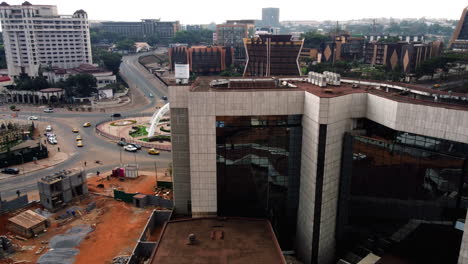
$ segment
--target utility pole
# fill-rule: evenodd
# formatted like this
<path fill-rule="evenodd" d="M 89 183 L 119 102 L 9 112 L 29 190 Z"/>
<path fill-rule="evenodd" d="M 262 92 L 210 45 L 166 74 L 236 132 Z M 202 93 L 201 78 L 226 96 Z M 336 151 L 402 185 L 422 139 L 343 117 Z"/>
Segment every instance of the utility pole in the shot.
<path fill-rule="evenodd" d="M 122 146 L 120 149 L 120 167 L 122 167 Z"/>
<path fill-rule="evenodd" d="M 155 170 L 156 184 L 156 188 L 158 183 L 157 166 L 156 162 L 156 160 L 154 163 Z"/>

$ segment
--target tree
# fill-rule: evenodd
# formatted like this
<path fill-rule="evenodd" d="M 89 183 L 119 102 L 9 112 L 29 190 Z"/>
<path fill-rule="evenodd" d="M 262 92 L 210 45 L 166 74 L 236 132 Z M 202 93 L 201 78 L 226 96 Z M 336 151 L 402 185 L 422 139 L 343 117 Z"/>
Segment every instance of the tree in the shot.
<path fill-rule="evenodd" d="M 213 31 L 205 29 L 198 31 L 178 31 L 172 40 L 173 42 L 180 43 L 186 43 L 190 45 L 203 44 L 205 44 L 212 45 Z"/>
<path fill-rule="evenodd" d="M 89 74 L 78 74 L 76 75 L 71 76 L 66 80 L 65 85 L 65 89 L 68 97 L 69 96 L 84 97 L 88 97 L 92 95 L 92 93 L 93 93 L 97 92 L 96 85 L 96 78 L 93 76 Z"/>
<path fill-rule="evenodd" d="M 124 39 L 126 40 L 123 40 L 116 42 L 116 48 L 119 50 L 130 50 L 134 49 L 134 41 L 129 39 Z"/>
<path fill-rule="evenodd" d="M 119 72 L 119 68 L 121 63 L 122 57 L 123 56 L 117 53 L 104 52 L 100 58 L 104 67 L 107 69 L 111 70 L 114 74 L 117 74 Z"/>
<path fill-rule="evenodd" d="M 320 48 L 321 44 L 330 39 L 328 38 L 330 37 L 321 34 L 316 31 L 311 31 L 301 34 L 301 38 L 304 39 L 304 47 L 307 48 Z"/>
<path fill-rule="evenodd" d="M 377 41 L 379 42 L 384 43 L 395 43 L 400 41 L 399 37 L 394 36 L 390 36 L 386 38 L 381 38 Z"/>
<path fill-rule="evenodd" d="M 15 80 L 16 88 L 18 90 L 38 91 L 42 89 L 48 88 L 51 86 L 50 85 L 44 77 L 40 76 L 36 77 L 33 79 L 26 74 L 23 73 L 18 76 L 20 77 Z"/>

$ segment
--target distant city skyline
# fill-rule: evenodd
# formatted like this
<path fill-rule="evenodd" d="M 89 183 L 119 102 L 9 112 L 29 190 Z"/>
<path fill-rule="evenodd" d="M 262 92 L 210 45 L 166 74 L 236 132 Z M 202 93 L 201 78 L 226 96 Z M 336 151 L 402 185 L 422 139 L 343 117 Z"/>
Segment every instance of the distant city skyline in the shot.
<path fill-rule="evenodd" d="M 60 14 L 70 14 L 79 9 L 85 10 L 88 14 L 90 20 L 119 21 L 139 21 L 140 19 L 151 18 L 155 19 L 160 18 L 164 21 L 178 20 L 183 24 L 208 24 L 212 22 L 221 23 L 228 19 L 261 19 L 263 7 L 275 7 L 280 8 L 280 21 L 291 20 L 315 20 L 322 21 L 327 20 L 340 21 L 356 19 L 389 17 L 398 18 L 436 18 L 459 19 L 463 9 L 468 5 L 467 0 L 451 0 L 449 4 L 434 4 L 424 0 L 415 0 L 411 1 L 403 0 L 384 1 L 366 0 L 337 0 L 332 2 L 324 1 L 320 2 L 316 1 L 300 0 L 293 1 L 265 0 L 253 1 L 239 0 L 232 6 L 228 7 L 220 2 L 215 6 L 212 1 L 205 0 L 172 2 L 172 1 L 158 2 L 147 0 L 143 1 L 103 0 L 87 0 L 75 1 L 53 0 L 43 0 L 39 1 L 31 0 L 32 4 L 37 5 L 42 4 L 57 5 Z M 21 4 L 25 0 L 5 1 L 11 5 Z"/>

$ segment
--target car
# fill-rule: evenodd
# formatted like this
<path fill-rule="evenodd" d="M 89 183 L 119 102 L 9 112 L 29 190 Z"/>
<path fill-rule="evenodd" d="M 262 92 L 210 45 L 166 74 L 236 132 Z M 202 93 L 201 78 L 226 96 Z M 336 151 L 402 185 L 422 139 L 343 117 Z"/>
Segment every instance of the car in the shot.
<path fill-rule="evenodd" d="M 139 150 L 141 150 L 142 146 L 138 144 L 134 143 L 129 144 L 131 145 L 138 149 Z"/>
<path fill-rule="evenodd" d="M 123 147 L 125 151 L 132 152 L 137 152 L 137 148 L 132 145 L 128 144 L 130 145 L 127 145 Z"/>
<path fill-rule="evenodd" d="M 4 169 L 0 172 L 7 174 L 19 174 L 19 169 L 15 168 L 6 168 Z"/>
<path fill-rule="evenodd" d="M 38 117 L 36 116 L 30 116 L 26 119 L 31 120 L 38 120 Z"/>
<path fill-rule="evenodd" d="M 151 93 L 149 93 L 149 97 L 151 98 L 155 96 Z"/>
<path fill-rule="evenodd" d="M 112 117 L 121 117 L 121 114 L 119 113 L 115 113 L 110 116 Z"/>
<path fill-rule="evenodd" d="M 48 142 L 53 145 L 57 144 L 58 142 L 56 138 L 54 137 L 48 137 Z"/>
<path fill-rule="evenodd" d="M 91 125 L 91 123 L 89 122 L 85 122 L 83 125 L 83 127 L 90 127 Z"/>
<path fill-rule="evenodd" d="M 161 152 L 153 148 L 151 148 L 148 150 L 148 154 L 153 155 L 159 155 L 160 153 Z"/>
<path fill-rule="evenodd" d="M 82 139 L 83 138 L 79 135 L 76 136 L 76 141 L 81 141 Z"/>
<path fill-rule="evenodd" d="M 117 143 L 117 145 L 122 146 L 126 146 L 127 144 L 125 141 L 121 140 Z"/>
<path fill-rule="evenodd" d="M 76 146 L 79 147 L 83 147 L 84 146 L 82 140 L 80 140 L 76 142 Z"/>
<path fill-rule="evenodd" d="M 168 100 L 167 96 L 163 96 L 161 97 L 163 101 L 164 99 L 165 101 Z"/>
<path fill-rule="evenodd" d="M 42 111 L 46 113 L 50 113 L 54 112 L 53 108 L 46 108 Z"/>
<path fill-rule="evenodd" d="M 72 131 L 73 133 L 77 133 L 80 131 L 76 128 L 73 128 Z"/>
<path fill-rule="evenodd" d="M 439 88 L 442 86 L 439 84 L 434 84 L 433 87 L 435 88 Z"/>
<path fill-rule="evenodd" d="M 52 126 L 50 125 L 49 124 L 46 128 L 47 133 L 48 132 L 52 131 Z"/>
<path fill-rule="evenodd" d="M 14 108 L 10 110 L 15 111 L 16 111 L 16 112 L 21 110 L 18 108 Z"/>

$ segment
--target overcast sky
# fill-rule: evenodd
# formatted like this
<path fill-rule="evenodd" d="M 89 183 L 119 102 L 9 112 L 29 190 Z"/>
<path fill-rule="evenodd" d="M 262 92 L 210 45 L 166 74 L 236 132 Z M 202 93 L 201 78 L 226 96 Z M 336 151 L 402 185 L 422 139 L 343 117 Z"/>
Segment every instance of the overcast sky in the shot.
<path fill-rule="evenodd" d="M 70 14 L 79 9 L 84 9 L 91 20 L 137 21 L 143 18 L 160 18 L 167 21 L 178 20 L 183 24 L 200 24 L 213 22 L 220 23 L 227 19 L 261 19 L 261 7 L 280 7 L 280 20 L 346 20 L 364 18 L 390 17 L 399 18 L 438 18 L 459 19 L 463 9 L 468 5 L 468 0 L 447 0 L 443 1 L 427 0 L 330 0 L 326 1 L 312 0 L 222 0 L 112 0 L 43 0 L 39 1 L 29 0 L 32 4 L 48 4 L 57 5 L 60 14 Z M 5 1 L 9 4 L 21 4 L 24 0 Z"/>

